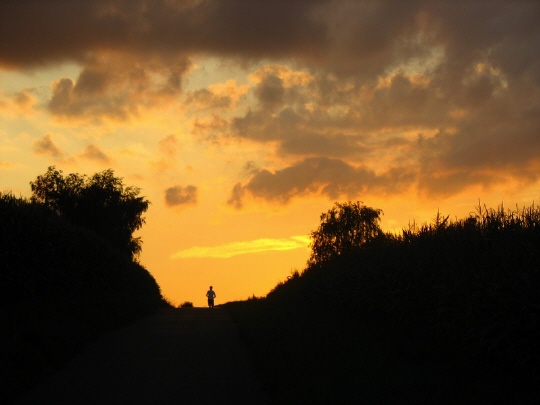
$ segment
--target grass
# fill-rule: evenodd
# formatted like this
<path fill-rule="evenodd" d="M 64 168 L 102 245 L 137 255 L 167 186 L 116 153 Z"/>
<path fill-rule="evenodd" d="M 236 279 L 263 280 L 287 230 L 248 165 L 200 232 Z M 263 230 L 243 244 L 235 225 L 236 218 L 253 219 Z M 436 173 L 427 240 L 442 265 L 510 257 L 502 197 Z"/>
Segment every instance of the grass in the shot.
<path fill-rule="evenodd" d="M 251 352 L 257 372 L 273 403 L 338 403 L 354 397 L 355 402 L 371 404 L 537 403 L 540 398 L 539 378 L 540 347 L 540 211 L 534 206 L 510 211 L 501 206 L 496 209 L 478 207 L 475 215 L 462 220 L 452 220 L 438 213 L 433 223 L 419 227 L 413 224 L 400 235 L 390 235 L 346 252 L 322 264 L 315 263 L 281 283 L 264 298 L 226 304 Z"/>

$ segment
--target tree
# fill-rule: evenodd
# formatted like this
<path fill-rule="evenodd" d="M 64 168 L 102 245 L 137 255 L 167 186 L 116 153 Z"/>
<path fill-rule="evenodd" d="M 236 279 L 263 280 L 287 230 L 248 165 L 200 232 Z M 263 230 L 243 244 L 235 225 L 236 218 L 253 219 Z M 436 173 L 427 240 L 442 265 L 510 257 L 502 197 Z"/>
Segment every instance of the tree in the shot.
<path fill-rule="evenodd" d="M 358 248 L 370 241 L 384 234 L 379 225 L 382 210 L 364 206 L 361 202 L 349 203 L 335 203 L 334 207 L 326 213 L 321 214 L 321 223 L 318 229 L 311 233 L 312 242 L 311 244 L 312 252 L 308 264 L 314 264 L 323 263 L 330 259 Z"/>
<path fill-rule="evenodd" d="M 110 242 L 113 246 L 135 258 L 141 251 L 141 239 L 133 237 L 133 233 L 141 227 L 145 222 L 142 214 L 148 209 L 150 202 L 143 197 L 139 197 L 140 189 L 135 187 L 124 187 L 121 178 L 115 177 L 112 168 L 89 177 L 85 175 L 71 174 L 64 176 L 62 171 L 51 166 L 45 174 L 37 177 L 35 181 L 30 183 L 32 192 L 31 200 L 44 205 L 59 215 L 76 224 L 95 231 L 99 235 Z"/>

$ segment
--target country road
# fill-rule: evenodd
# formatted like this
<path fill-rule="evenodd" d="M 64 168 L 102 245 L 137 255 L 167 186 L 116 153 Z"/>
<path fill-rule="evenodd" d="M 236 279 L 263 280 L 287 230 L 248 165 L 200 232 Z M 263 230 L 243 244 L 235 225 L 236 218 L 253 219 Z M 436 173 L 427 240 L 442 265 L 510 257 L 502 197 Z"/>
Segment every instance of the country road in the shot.
<path fill-rule="evenodd" d="M 267 403 L 251 371 L 249 360 L 240 340 L 235 326 L 226 310 L 218 307 L 212 309 L 202 308 L 165 309 L 130 326 L 106 333 L 77 356 L 63 369 L 30 391 L 21 399 L 20 404 L 161 404 L 209 404 L 213 403 L 262 404 Z"/>

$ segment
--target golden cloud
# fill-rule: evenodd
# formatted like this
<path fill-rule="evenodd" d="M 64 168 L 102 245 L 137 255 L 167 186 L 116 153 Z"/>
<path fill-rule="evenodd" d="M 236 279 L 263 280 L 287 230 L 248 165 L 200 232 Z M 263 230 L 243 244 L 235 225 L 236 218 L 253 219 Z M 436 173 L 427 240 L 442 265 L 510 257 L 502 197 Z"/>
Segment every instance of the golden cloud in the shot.
<path fill-rule="evenodd" d="M 86 61 L 76 80 L 69 78 L 61 78 L 52 84 L 52 95 L 48 104 L 48 109 L 54 116 L 70 120 L 91 120 L 95 122 L 99 122 L 105 119 L 123 121 L 139 116 L 142 112 L 174 102 L 180 93 L 181 89 L 182 75 L 188 71 L 190 65 L 186 58 L 178 58 L 170 60 L 163 60 L 159 58 L 144 60 L 137 59 L 131 55 L 107 53 L 94 54 L 91 60 Z"/>
<path fill-rule="evenodd" d="M 311 239 L 307 236 L 291 236 L 293 237 L 276 239 L 266 238 L 249 241 L 234 242 L 216 246 L 206 247 L 194 247 L 178 251 L 169 256 L 172 259 L 201 258 L 228 258 L 239 255 L 260 253 L 272 251 L 287 251 L 296 249 L 307 248 Z"/>
<path fill-rule="evenodd" d="M 30 113 L 34 108 L 36 104 L 37 100 L 30 89 L 23 89 L 23 90 L 9 97 L 0 98 L 0 112 L 10 115 L 14 116 L 19 115 L 25 115 Z"/>
<path fill-rule="evenodd" d="M 34 152 L 40 155 L 48 155 L 52 156 L 56 158 L 62 158 L 63 154 L 62 150 L 54 143 L 51 135 L 48 134 L 38 140 L 34 143 L 33 148 Z"/>

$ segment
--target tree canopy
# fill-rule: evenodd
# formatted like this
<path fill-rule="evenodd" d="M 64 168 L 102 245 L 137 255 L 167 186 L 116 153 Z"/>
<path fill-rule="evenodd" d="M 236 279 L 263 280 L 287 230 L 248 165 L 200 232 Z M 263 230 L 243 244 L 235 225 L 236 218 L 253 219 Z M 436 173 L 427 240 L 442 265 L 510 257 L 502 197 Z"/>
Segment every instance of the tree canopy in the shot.
<path fill-rule="evenodd" d="M 97 173 L 90 177 L 74 173 L 64 176 L 62 171 L 50 166 L 44 175 L 38 176 L 35 181 L 30 183 L 32 192 L 31 200 L 44 205 L 59 215 L 76 224 L 95 231 L 99 235 L 110 242 L 113 246 L 135 258 L 141 251 L 141 239 L 133 237 L 133 233 L 141 227 L 145 221 L 142 215 L 148 209 L 150 202 L 143 197 L 139 197 L 140 189 L 135 187 L 125 187 L 121 178 L 115 177 L 112 169 Z"/>
<path fill-rule="evenodd" d="M 319 228 L 311 233 L 312 242 L 311 244 L 312 252 L 308 264 L 314 264 L 321 263 L 359 247 L 368 242 L 384 234 L 379 225 L 382 210 L 364 206 L 361 202 L 348 202 L 346 203 L 335 203 L 334 207 L 320 216 L 321 222 Z"/>

